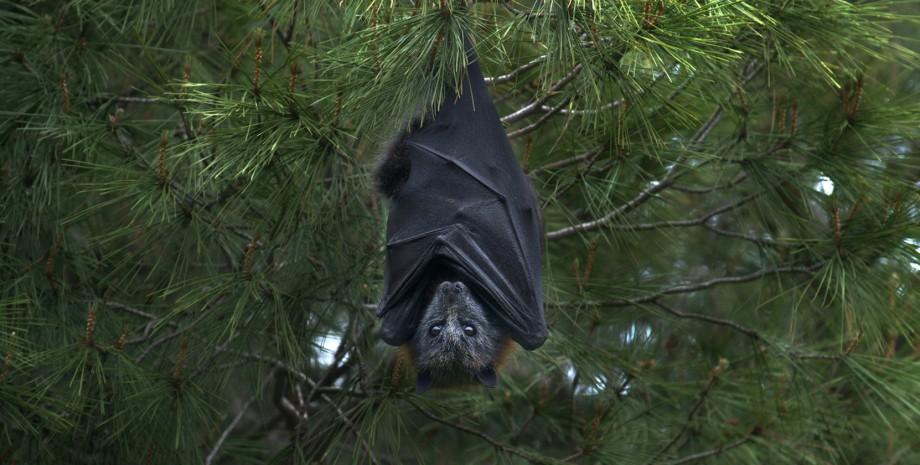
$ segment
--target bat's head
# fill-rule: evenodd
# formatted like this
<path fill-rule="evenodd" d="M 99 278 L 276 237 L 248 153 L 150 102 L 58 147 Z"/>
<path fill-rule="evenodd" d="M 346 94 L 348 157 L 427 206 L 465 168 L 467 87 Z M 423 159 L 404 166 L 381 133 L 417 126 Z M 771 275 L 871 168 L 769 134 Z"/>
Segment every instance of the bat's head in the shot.
<path fill-rule="evenodd" d="M 446 280 L 437 284 L 430 301 L 424 310 L 417 330 L 410 343 L 418 370 L 416 388 L 419 393 L 429 389 L 435 379 L 440 381 L 460 378 L 475 379 L 490 387 L 496 386 L 495 363 L 507 338 L 500 325 L 463 282 Z"/>

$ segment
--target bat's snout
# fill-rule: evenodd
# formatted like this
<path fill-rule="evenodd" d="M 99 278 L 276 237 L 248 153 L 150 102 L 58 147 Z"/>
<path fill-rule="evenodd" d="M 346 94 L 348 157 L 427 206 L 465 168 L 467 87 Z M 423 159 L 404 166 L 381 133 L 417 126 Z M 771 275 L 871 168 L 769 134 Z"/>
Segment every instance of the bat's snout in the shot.
<path fill-rule="evenodd" d="M 453 282 L 445 281 L 439 285 L 439 292 L 450 302 L 455 302 L 459 300 L 462 295 L 466 292 L 466 286 L 461 282 Z"/>

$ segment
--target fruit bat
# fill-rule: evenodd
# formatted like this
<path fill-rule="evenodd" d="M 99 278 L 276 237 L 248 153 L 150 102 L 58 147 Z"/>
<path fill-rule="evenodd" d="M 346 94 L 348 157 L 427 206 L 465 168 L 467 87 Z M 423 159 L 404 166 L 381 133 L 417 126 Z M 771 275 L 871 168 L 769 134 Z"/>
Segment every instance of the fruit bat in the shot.
<path fill-rule="evenodd" d="M 430 387 L 477 380 L 490 387 L 497 384 L 495 369 L 512 340 L 530 351 L 541 346 L 548 335 L 544 317 L 541 275 L 542 224 L 538 203 L 531 185 L 515 157 L 485 83 L 471 43 L 465 39 L 468 64 L 458 92 L 448 89 L 438 112 L 427 121 L 411 123 L 382 156 L 374 175 L 378 192 L 391 201 L 387 225 L 383 296 L 376 310 L 382 321 L 378 335 L 389 345 L 408 347 L 417 367 L 416 390 L 422 393 Z"/>

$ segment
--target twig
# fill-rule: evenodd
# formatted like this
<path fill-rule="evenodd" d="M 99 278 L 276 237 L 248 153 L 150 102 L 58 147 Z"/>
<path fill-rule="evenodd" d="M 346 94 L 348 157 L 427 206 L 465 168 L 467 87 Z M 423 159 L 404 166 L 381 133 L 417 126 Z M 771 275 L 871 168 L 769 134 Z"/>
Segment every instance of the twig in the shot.
<path fill-rule="evenodd" d="M 701 126 L 690 140 L 688 145 L 691 147 L 698 145 L 705 141 L 711 131 L 721 120 L 724 114 L 722 107 L 720 106 L 712 113 L 705 123 Z"/>
<path fill-rule="evenodd" d="M 341 419 L 351 428 L 355 435 L 361 443 L 373 464 L 378 464 L 380 463 L 369 444 L 366 442 L 365 438 L 361 435 L 356 426 L 333 400 L 325 394 L 320 394 L 320 397 L 335 410 Z M 312 382 L 308 378 L 308 382 Z"/>
<path fill-rule="evenodd" d="M 546 240 L 562 238 L 584 231 L 588 231 L 600 228 L 619 216 L 628 213 L 650 199 L 658 193 L 670 187 L 680 175 L 676 171 L 683 158 L 678 158 L 666 172 L 660 181 L 654 181 L 649 183 L 648 187 L 631 200 L 598 219 L 566 227 L 546 234 Z M 703 142 L 711 130 L 721 119 L 723 111 L 720 106 L 713 112 L 701 128 L 700 127 L 690 141 L 691 147 Z"/>
<path fill-rule="evenodd" d="M 838 361 L 845 355 L 841 354 L 830 354 L 818 353 L 804 352 L 793 351 L 785 353 L 790 357 L 801 360 L 817 360 Z"/>
<path fill-rule="evenodd" d="M 98 95 L 89 99 L 88 103 L 96 105 L 110 102 L 123 103 L 152 104 L 158 104 L 173 105 L 172 101 L 165 99 L 161 99 L 157 97 L 127 96 L 118 95 L 117 96 Z"/>
<path fill-rule="evenodd" d="M 537 456 L 529 452 L 498 441 L 486 434 L 466 426 L 451 422 L 434 414 L 417 403 L 408 397 L 403 398 L 417 410 L 425 416 L 434 421 L 454 429 L 476 436 L 485 441 L 497 449 L 522 458 L 533 463 L 552 464 L 558 462 L 553 459 L 549 459 Z"/>
<path fill-rule="evenodd" d="M 761 270 L 744 275 L 720 277 L 707 280 L 696 283 L 676 286 L 664 289 L 652 294 L 638 298 L 607 301 L 602 304 L 606 306 L 627 306 L 653 302 L 666 295 L 670 295 L 694 292 L 725 284 L 735 284 L 751 282 L 772 274 L 789 273 L 801 273 L 808 274 L 818 270 L 824 265 L 824 261 L 820 261 L 808 266 L 794 265 L 775 267 Z"/>
<path fill-rule="evenodd" d="M 112 308 L 126 311 L 131 314 L 145 318 L 148 320 L 141 336 L 134 338 L 125 342 L 126 345 L 131 345 L 140 343 L 149 339 L 151 332 L 153 328 L 162 318 L 148 312 L 117 302 L 107 301 L 105 305 Z M 172 321 L 168 321 L 163 323 L 171 327 L 178 328 L 178 323 Z"/>
<path fill-rule="evenodd" d="M 214 446 L 207 456 L 205 462 L 206 465 L 211 465 L 223 444 L 240 421 L 247 410 L 257 399 L 261 392 L 272 378 L 278 367 L 275 367 L 267 374 L 260 387 L 241 407 L 239 411 L 218 439 Z"/>
<path fill-rule="evenodd" d="M 160 345 L 179 336 L 189 330 L 206 317 L 209 313 L 202 311 L 201 315 L 186 326 L 178 329 L 156 340 L 144 349 L 140 355 L 135 359 L 135 363 L 140 364 L 145 357 L 154 349 Z"/>
<path fill-rule="evenodd" d="M 715 278 L 695 283 L 670 287 L 642 297 L 594 302 L 579 302 L 579 305 L 608 306 L 618 307 L 623 306 L 631 306 L 654 302 L 663 296 L 696 292 L 725 284 L 738 284 L 751 282 L 772 274 L 789 273 L 796 273 L 811 274 L 825 265 L 823 260 L 807 266 L 799 265 L 792 265 L 769 268 L 743 275 Z M 556 306 L 570 305 L 568 303 L 560 303 Z"/>
<path fill-rule="evenodd" d="M 564 115 L 590 115 L 617 108 L 622 105 L 625 100 L 622 98 L 615 100 L 596 108 L 590 109 L 561 109 L 557 110 L 550 106 L 546 105 L 541 106 L 541 111 L 561 114 Z"/>
<path fill-rule="evenodd" d="M 548 163 L 530 172 L 530 175 L 540 171 L 564 168 L 568 166 L 592 160 L 594 158 L 598 155 L 607 147 L 604 143 L 593 148 L 582 154 L 564 159 Z"/>
<path fill-rule="evenodd" d="M 717 447 L 709 450 L 683 457 L 682 458 L 666 462 L 662 465 L 679 465 L 696 461 L 705 458 L 720 454 L 721 452 L 736 448 L 752 440 L 752 436 L 747 436 L 740 439 Z"/>
<path fill-rule="evenodd" d="M 553 110 L 546 113 L 533 123 L 527 126 L 520 128 L 508 133 L 508 138 L 516 138 L 527 134 L 535 130 L 544 123 L 556 113 L 564 108 L 569 103 L 571 99 L 570 97 L 566 97 L 560 104 L 553 108 Z"/>
<path fill-rule="evenodd" d="M 513 445 L 517 443 L 518 440 L 524 433 L 532 422 L 536 417 L 538 412 L 538 407 L 532 407 L 529 415 L 522 423 L 512 435 L 508 439 L 509 443 Z"/>
<path fill-rule="evenodd" d="M 319 385 L 303 372 L 280 360 L 260 354 L 226 348 L 226 352 L 259 361 L 269 363 L 284 370 L 310 385 L 313 389 Z M 324 392 L 317 390 L 319 397 L 325 402 L 335 409 L 339 416 L 352 430 L 362 445 L 369 457 L 372 463 L 376 464 L 380 463 L 370 446 L 362 436 L 354 424 L 334 401 Z"/>
<path fill-rule="evenodd" d="M 531 20 L 539 18 L 550 18 L 554 16 L 550 14 L 535 13 L 532 11 L 523 11 L 513 6 L 511 0 L 501 0 L 502 6 L 506 9 L 511 13 L 517 16 L 520 16 L 528 20 Z"/>
<path fill-rule="evenodd" d="M 551 86 L 544 95 L 514 112 L 501 118 L 501 122 L 506 125 L 513 123 L 539 111 L 544 103 L 553 95 L 575 78 L 579 74 L 583 68 L 583 64 L 578 63 L 571 71 L 558 81 Z"/>
<path fill-rule="evenodd" d="M 780 246 L 781 242 L 770 238 L 754 236 L 741 233 L 724 230 L 708 224 L 704 223 L 701 225 L 707 229 L 716 234 L 728 237 L 739 239 L 751 242 L 761 245 Z"/>
<path fill-rule="evenodd" d="M 684 423 L 679 432 L 646 463 L 651 464 L 656 462 L 658 458 L 664 454 L 680 440 L 690 427 L 692 421 L 697 412 L 701 409 L 718 379 L 717 375 L 710 375 L 709 381 L 700 393 L 696 402 L 690 410 Z"/>
<path fill-rule="evenodd" d="M 542 55 L 516 68 L 508 73 L 501 75 L 489 77 L 484 77 L 485 82 L 489 84 L 497 84 L 507 82 L 513 80 L 519 75 L 535 67 L 547 59 L 547 55 Z"/>
<path fill-rule="evenodd" d="M 117 302 L 108 301 L 104 304 L 109 307 L 123 310 L 133 314 L 139 316 L 152 320 L 157 319 L 157 316 L 148 312 Z"/>
<path fill-rule="evenodd" d="M 689 312 L 680 311 L 662 303 L 657 300 L 650 302 L 668 313 L 678 318 L 687 319 L 692 319 L 732 328 L 754 339 L 766 342 L 766 340 L 762 335 L 755 331 L 730 320 L 714 317 L 707 315 Z"/>
<path fill-rule="evenodd" d="M 620 225 L 613 225 L 609 227 L 610 229 L 635 231 L 644 230 L 670 228 L 692 227 L 693 226 L 705 225 L 708 220 L 718 215 L 732 210 L 748 202 L 761 195 L 761 193 L 756 193 L 717 208 L 696 218 L 684 220 L 674 220 L 649 223 L 644 223 Z"/>
<path fill-rule="evenodd" d="M 729 188 L 733 187 L 747 179 L 749 175 L 747 172 L 742 172 L 731 181 L 722 185 L 718 185 L 706 188 L 697 188 L 677 185 L 673 185 L 671 189 L 690 194 L 707 194 L 717 190 L 729 189 Z"/>
<path fill-rule="evenodd" d="M 274 17 L 270 17 L 270 26 L 275 32 L 285 49 L 289 49 L 291 41 L 293 37 L 294 30 L 296 19 L 297 10 L 295 10 L 292 17 L 291 21 L 288 25 L 286 32 L 282 32 L 281 29 L 277 28 L 277 22 Z"/>
<path fill-rule="evenodd" d="M 594 230 L 604 226 L 619 216 L 628 213 L 660 192 L 671 186 L 679 176 L 676 172 L 678 166 L 683 158 L 678 158 L 660 180 L 652 182 L 634 198 L 598 219 L 578 224 L 552 231 L 546 234 L 546 240 L 566 237 L 580 232 Z M 710 115 L 704 123 L 694 134 L 688 142 L 688 147 L 693 148 L 703 143 L 713 129 L 722 119 L 724 112 L 720 105 Z M 744 75 L 741 81 L 742 85 L 748 82 L 756 76 L 763 67 L 752 62 L 745 67 Z"/>
<path fill-rule="evenodd" d="M 579 232 L 588 231 L 600 228 L 619 216 L 628 213 L 636 208 L 659 192 L 667 188 L 676 179 L 675 174 L 677 163 L 675 163 L 666 173 L 660 182 L 652 182 L 634 198 L 598 219 L 574 225 L 549 232 L 545 235 L 547 240 L 559 239 L 573 235 Z"/>
<path fill-rule="evenodd" d="M 354 313 L 352 314 L 347 325 L 340 342 L 334 354 L 333 360 L 324 374 L 322 375 L 306 397 L 307 402 L 312 400 L 318 388 L 326 385 L 332 382 L 348 370 L 349 361 L 354 360 L 354 356 L 344 363 L 342 361 L 348 353 L 349 339 L 355 323 Z"/>

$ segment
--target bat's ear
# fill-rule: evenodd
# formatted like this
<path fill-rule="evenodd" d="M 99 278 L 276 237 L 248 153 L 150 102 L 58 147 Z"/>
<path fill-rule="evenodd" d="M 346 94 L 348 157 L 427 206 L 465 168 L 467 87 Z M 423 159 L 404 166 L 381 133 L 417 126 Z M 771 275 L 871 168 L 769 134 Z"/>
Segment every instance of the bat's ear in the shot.
<path fill-rule="evenodd" d="M 416 385 L 416 393 L 421 394 L 429 390 L 432 385 L 432 377 L 430 372 L 426 370 L 427 371 L 422 371 L 417 374 Z"/>
<path fill-rule="evenodd" d="M 497 376 L 495 371 L 493 367 L 489 366 L 482 369 L 476 374 L 476 378 L 486 387 L 493 388 L 497 386 Z"/>

